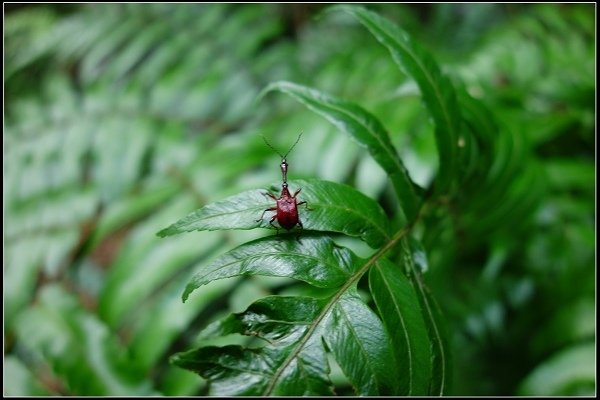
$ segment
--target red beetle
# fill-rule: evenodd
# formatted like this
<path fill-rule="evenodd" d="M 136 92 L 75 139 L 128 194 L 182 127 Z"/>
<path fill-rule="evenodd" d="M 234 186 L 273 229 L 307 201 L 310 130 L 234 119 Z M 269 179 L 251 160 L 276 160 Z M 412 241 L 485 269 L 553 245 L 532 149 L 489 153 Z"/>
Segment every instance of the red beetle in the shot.
<path fill-rule="evenodd" d="M 296 197 L 302 189 L 300 188 L 291 195 L 288 189 L 287 178 L 287 171 L 288 165 L 286 161 L 287 156 L 299 141 L 302 134 L 302 131 L 295 142 L 285 155 L 281 155 L 263 136 L 265 143 L 281 156 L 282 160 L 280 166 L 282 174 L 282 187 L 279 199 L 273 194 L 267 191 L 263 194 L 270 197 L 276 201 L 276 206 L 266 209 L 257 221 L 261 221 L 267 211 L 277 211 L 272 217 L 269 222 L 277 231 L 278 227 L 272 223 L 276 219 L 280 226 L 288 230 L 292 229 L 298 224 L 302 230 L 303 226 L 299 218 L 298 211 L 298 206 L 304 204 L 308 206 L 306 201 L 297 202 Z"/>

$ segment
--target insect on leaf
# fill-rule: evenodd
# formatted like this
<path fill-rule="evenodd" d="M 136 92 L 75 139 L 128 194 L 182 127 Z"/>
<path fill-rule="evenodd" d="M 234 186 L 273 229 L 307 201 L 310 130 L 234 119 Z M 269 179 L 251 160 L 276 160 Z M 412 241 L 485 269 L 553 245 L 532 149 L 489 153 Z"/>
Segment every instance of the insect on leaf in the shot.
<path fill-rule="evenodd" d="M 289 181 L 290 192 L 302 187 L 299 198 L 307 202 L 311 210 L 300 206 L 299 213 L 305 230 L 338 232 L 363 239 L 372 247 L 376 248 L 389 239 L 389 223 L 381 207 L 373 200 L 356 190 L 346 185 L 320 180 L 312 179 Z M 265 196 L 262 190 L 250 190 L 208 205 L 192 213 L 158 233 L 162 237 L 198 230 L 241 229 L 251 229 L 259 227 L 271 228 L 267 219 L 256 222 L 265 209 L 272 207 L 274 202 Z"/>

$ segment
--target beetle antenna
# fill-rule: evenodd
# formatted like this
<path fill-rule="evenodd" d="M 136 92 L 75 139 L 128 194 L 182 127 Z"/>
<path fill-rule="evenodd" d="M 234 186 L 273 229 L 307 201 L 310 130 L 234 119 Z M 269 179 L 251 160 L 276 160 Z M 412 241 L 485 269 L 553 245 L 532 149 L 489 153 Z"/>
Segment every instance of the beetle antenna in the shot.
<path fill-rule="evenodd" d="M 285 159 L 287 156 L 294 148 L 299 141 L 303 133 L 302 131 L 301 131 L 296 141 L 290 148 L 288 151 L 282 158 Z"/>
<path fill-rule="evenodd" d="M 296 141 L 290 148 L 286 153 L 285 155 L 282 155 L 274 146 L 269 143 L 265 136 L 261 134 L 262 137 L 266 144 L 283 159 L 285 159 L 287 156 L 294 148 L 299 141 L 303 133 L 301 131 Z"/>
<path fill-rule="evenodd" d="M 284 157 L 277 149 L 268 142 L 265 136 L 261 134 L 262 137 L 264 141 L 268 146 L 269 147 L 275 152 L 283 159 Z"/>

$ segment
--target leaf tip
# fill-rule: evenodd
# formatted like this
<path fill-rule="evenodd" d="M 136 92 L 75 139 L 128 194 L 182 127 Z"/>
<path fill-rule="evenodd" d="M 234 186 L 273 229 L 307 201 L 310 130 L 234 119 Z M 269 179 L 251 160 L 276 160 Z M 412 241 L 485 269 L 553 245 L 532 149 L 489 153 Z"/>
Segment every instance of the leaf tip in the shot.
<path fill-rule="evenodd" d="M 182 294 L 182 303 L 185 303 L 188 299 L 190 295 L 196 288 L 196 286 L 194 286 L 190 283 L 189 283 Z"/>
<path fill-rule="evenodd" d="M 172 234 L 170 230 L 171 227 L 166 227 L 168 228 L 165 228 L 156 233 L 156 236 L 163 238 L 171 235 Z"/>
<path fill-rule="evenodd" d="M 286 88 L 292 87 L 296 85 L 291 82 L 283 80 L 279 80 L 281 81 L 277 81 L 269 83 L 257 96 L 257 100 L 261 100 L 264 96 L 270 92 L 277 90 L 284 92 Z"/>
<path fill-rule="evenodd" d="M 256 102 L 258 102 L 262 100 L 268 93 L 274 90 L 276 86 L 281 82 L 278 81 L 276 82 L 272 82 L 270 83 L 261 90 L 256 97 Z"/>
<path fill-rule="evenodd" d="M 169 357 L 169 364 L 180 367 L 183 367 L 182 356 L 181 358 L 181 353 L 177 353 L 175 354 L 174 354 Z"/>
<path fill-rule="evenodd" d="M 365 10 L 365 7 L 357 5 L 341 4 L 337 4 L 327 9 L 328 12 L 344 11 L 345 12 L 351 13 L 362 10 Z"/>

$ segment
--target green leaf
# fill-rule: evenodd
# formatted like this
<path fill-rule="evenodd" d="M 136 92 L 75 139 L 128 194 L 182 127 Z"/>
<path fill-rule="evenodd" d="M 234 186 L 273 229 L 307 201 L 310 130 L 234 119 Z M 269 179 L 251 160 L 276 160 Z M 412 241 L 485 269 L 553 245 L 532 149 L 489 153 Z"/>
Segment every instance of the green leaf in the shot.
<path fill-rule="evenodd" d="M 299 209 L 299 217 L 306 230 L 339 232 L 351 236 L 360 237 L 372 247 L 377 248 L 390 238 L 389 231 L 389 223 L 381 207 L 372 199 L 348 186 L 332 182 L 312 179 L 289 181 L 289 187 L 291 192 L 298 188 L 302 189 L 297 199 L 308 202 L 309 211 L 302 205 Z M 274 206 L 274 201 L 265 196 L 262 190 L 250 190 L 205 206 L 158 233 L 162 237 L 198 230 L 243 229 L 251 229 L 259 227 L 270 227 L 267 217 L 257 221 L 266 209 Z"/>
<path fill-rule="evenodd" d="M 430 344 L 420 305 L 414 290 L 400 267 L 396 266 L 386 259 L 381 258 L 369 272 L 369 282 L 370 290 L 384 324 L 392 342 L 397 365 L 399 369 L 397 395 L 428 395 L 430 382 L 432 378 L 432 362 Z"/>
<path fill-rule="evenodd" d="M 284 240 L 280 237 L 269 236 L 246 243 L 224 254 L 206 266 L 202 266 L 200 271 L 196 273 L 182 295 L 184 303 L 195 289 L 214 280 L 237 276 L 260 275 L 269 276 L 288 277 L 304 281 L 316 287 L 332 288 L 341 286 L 364 261 L 345 248 L 337 245 L 328 237 L 303 234 L 300 240 Z"/>
<path fill-rule="evenodd" d="M 595 358 L 596 350 L 594 342 L 586 342 L 581 344 L 569 347 L 553 355 L 535 368 L 522 383 L 518 391 L 519 395 L 530 396 L 593 396 L 596 389 L 595 381 L 596 363 Z"/>
<path fill-rule="evenodd" d="M 333 353 L 336 360 L 350 381 L 358 396 L 386 395 L 394 394 L 393 386 L 399 374 L 394 363 L 394 354 L 387 335 L 381 322 L 369 307 L 368 308 L 360 298 L 355 289 L 344 293 L 335 304 L 326 322 L 325 332 L 323 336 L 326 343 Z"/>
<path fill-rule="evenodd" d="M 412 40 L 408 34 L 388 20 L 359 6 L 350 6 L 342 5 L 331 8 L 335 10 L 343 10 L 357 18 L 389 51 L 396 63 L 410 76 L 415 80 L 421 92 L 423 100 L 435 123 L 435 135 L 439 154 L 438 191 L 448 190 L 452 182 L 456 177 L 458 139 L 460 135 L 461 123 L 460 111 L 454 89 L 449 79 L 443 74 L 434 59 L 416 43 Z"/>
<path fill-rule="evenodd" d="M 231 315 L 207 328 L 210 332 L 222 334 L 240 333 L 251 336 L 257 336 L 270 344 L 258 349 L 245 349 L 240 346 L 206 347 L 184 353 L 177 354 L 171 358 L 172 362 L 179 366 L 196 372 L 211 382 L 210 395 L 244 395 L 248 396 L 293 394 L 300 395 L 312 395 L 333 394 L 327 374 L 329 371 L 322 342 L 317 335 L 312 335 L 311 323 L 316 319 L 326 301 L 309 298 L 272 296 L 260 300 L 251 305 L 245 312 Z M 307 340 L 302 340 L 308 334 Z"/>
<path fill-rule="evenodd" d="M 471 156 L 466 162 L 467 171 L 461 173 L 461 192 L 468 196 L 473 192 L 477 193 L 481 189 L 482 181 L 487 175 L 493 163 L 495 155 L 495 143 L 499 134 L 498 124 L 493 113 L 481 102 L 469 95 L 465 89 L 461 89 L 458 93 L 461 106 L 461 112 L 464 124 L 464 128 L 468 128 L 470 135 L 465 135 L 465 139 L 471 137 L 472 141 L 466 141 L 465 146 L 461 149 L 465 156 Z"/>
<path fill-rule="evenodd" d="M 46 245 L 47 239 L 43 236 L 37 236 L 32 235 L 13 243 L 7 240 L 5 251 L 4 288 L 4 329 L 8 331 L 12 330 L 12 326 L 14 319 L 26 306 L 34 297 L 36 289 L 36 281 L 42 266 L 42 261 L 46 252 Z"/>
<path fill-rule="evenodd" d="M 451 362 L 448 342 L 444 329 L 443 316 L 438 306 L 430 292 L 422 280 L 421 273 L 427 269 L 425 252 L 417 241 L 404 238 L 401 242 L 401 251 L 402 262 L 406 272 L 413 286 L 418 299 L 431 345 L 432 363 L 432 378 L 429 385 L 429 395 L 440 396 L 446 394 L 449 390 L 449 385 L 451 381 Z"/>
<path fill-rule="evenodd" d="M 288 94 L 305 105 L 310 109 L 323 116 L 342 131 L 348 134 L 363 147 L 367 148 L 369 152 L 384 170 L 388 173 L 407 219 L 411 220 L 417 215 L 419 200 L 415 190 L 415 185 L 411 180 L 408 173 L 391 142 L 388 133 L 382 124 L 375 116 L 356 104 L 333 97 L 317 90 L 289 82 L 282 81 L 273 83 L 266 87 L 263 93 L 275 90 Z"/>
<path fill-rule="evenodd" d="M 202 336 L 238 333 L 248 336 L 255 336 L 268 343 L 262 348 L 244 348 L 240 346 L 206 347 L 176 355 L 170 360 L 177 365 L 196 372 L 210 381 L 210 395 L 314 395 L 333 394 L 331 382 L 328 377 L 329 371 L 323 340 L 326 342 L 358 394 L 369 395 L 390 393 L 391 382 L 396 378 L 395 369 L 390 365 L 391 349 L 381 323 L 362 301 L 354 288 L 327 299 L 317 299 L 306 297 L 293 297 L 273 296 L 261 299 L 251 305 L 245 312 L 231 315 L 207 327 Z"/>
<path fill-rule="evenodd" d="M 166 202 L 178 191 L 179 187 L 171 182 L 162 186 L 149 188 L 143 192 L 122 199 L 109 205 L 98 222 L 97 226 L 92 233 L 86 244 L 86 249 L 92 249 L 108 235 L 138 219 L 154 210 Z"/>

